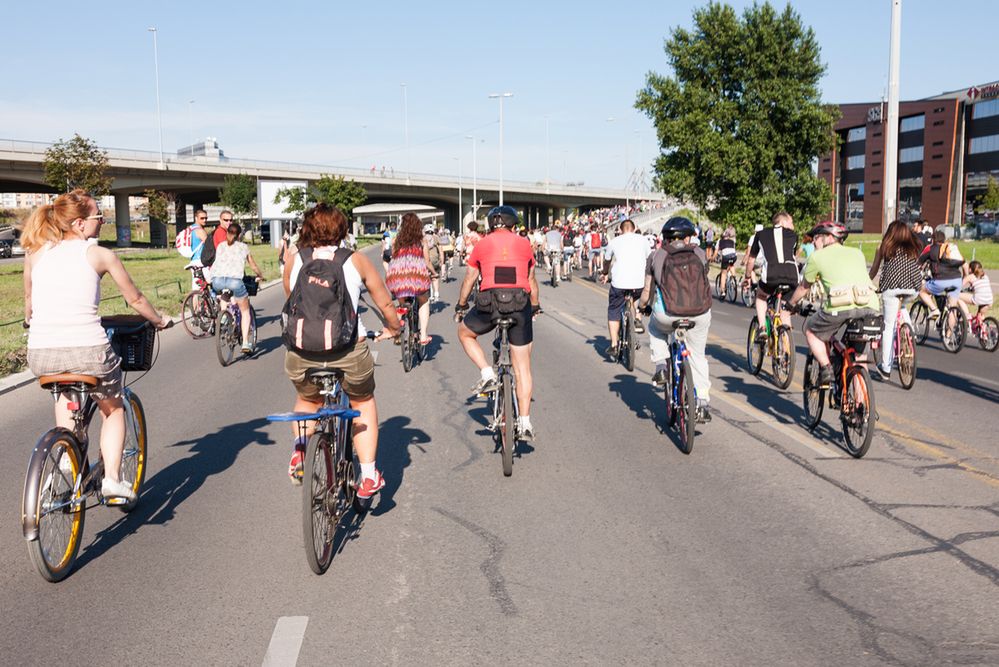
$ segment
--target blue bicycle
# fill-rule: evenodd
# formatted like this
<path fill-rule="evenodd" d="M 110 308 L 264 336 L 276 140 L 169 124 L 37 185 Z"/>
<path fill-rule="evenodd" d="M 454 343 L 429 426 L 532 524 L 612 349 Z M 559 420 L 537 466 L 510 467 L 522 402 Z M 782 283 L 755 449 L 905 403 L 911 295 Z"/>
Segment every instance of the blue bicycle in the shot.
<path fill-rule="evenodd" d="M 668 381 L 665 390 L 667 420 L 669 428 L 676 428 L 680 437 L 680 448 L 686 455 L 692 451 L 695 435 L 697 400 L 692 371 L 688 358 L 689 353 L 684 340 L 684 331 L 694 328 L 695 324 L 692 320 L 681 319 L 673 321 L 672 332 L 669 343 L 670 357 Z"/>

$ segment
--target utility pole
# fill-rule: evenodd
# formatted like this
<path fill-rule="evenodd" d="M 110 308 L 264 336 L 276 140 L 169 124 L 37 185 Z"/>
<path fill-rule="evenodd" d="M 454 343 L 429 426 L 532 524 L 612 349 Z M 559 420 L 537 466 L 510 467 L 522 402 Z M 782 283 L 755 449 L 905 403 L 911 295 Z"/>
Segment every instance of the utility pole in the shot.
<path fill-rule="evenodd" d="M 883 208 L 882 233 L 897 216 L 898 144 L 899 120 L 898 116 L 899 96 L 900 50 L 901 0 L 890 0 L 892 4 L 891 11 L 891 22 L 888 89 L 887 118 L 883 118 L 885 142 L 884 160 L 885 170 L 883 188 Z"/>

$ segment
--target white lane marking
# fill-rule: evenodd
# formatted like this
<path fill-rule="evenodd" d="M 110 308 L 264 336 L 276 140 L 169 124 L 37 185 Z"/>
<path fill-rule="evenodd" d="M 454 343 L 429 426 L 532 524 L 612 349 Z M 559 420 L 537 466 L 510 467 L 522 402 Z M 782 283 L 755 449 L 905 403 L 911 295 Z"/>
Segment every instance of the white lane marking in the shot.
<path fill-rule="evenodd" d="M 377 364 L 379 354 L 379 350 L 371 350 L 370 352 L 373 358 L 373 361 Z"/>
<path fill-rule="evenodd" d="M 561 317 L 569 321 L 577 326 L 585 326 L 584 322 L 565 312 L 559 309 L 553 309 L 554 312 Z"/>
<path fill-rule="evenodd" d="M 845 454 L 824 446 L 802 435 L 784 424 L 777 421 L 763 412 L 729 397 L 722 393 L 713 393 L 712 397 L 722 401 L 748 415 L 758 420 L 766 426 L 781 433 L 824 457 L 835 457 L 844 458 Z"/>
<path fill-rule="evenodd" d="M 308 621 L 308 616 L 289 616 L 279 618 L 274 629 L 268 648 L 263 660 L 263 667 L 292 667 L 296 665 Z"/>

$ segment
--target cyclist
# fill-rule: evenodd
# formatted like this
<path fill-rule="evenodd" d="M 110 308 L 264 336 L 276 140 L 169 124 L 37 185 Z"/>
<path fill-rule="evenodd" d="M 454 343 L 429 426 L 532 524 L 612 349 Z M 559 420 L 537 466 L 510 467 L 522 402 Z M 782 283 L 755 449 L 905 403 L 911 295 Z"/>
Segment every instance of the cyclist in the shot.
<path fill-rule="evenodd" d="M 573 240 L 573 265 L 575 268 L 582 269 L 582 258 L 585 230 L 581 227 L 574 233 Z"/>
<path fill-rule="evenodd" d="M 357 489 L 357 496 L 365 500 L 369 499 L 384 486 L 384 479 L 375 466 L 378 442 L 378 415 L 375 400 L 374 359 L 369 351 L 363 326 L 358 319 L 356 344 L 326 357 L 310 358 L 288 349 L 285 358 L 285 372 L 296 389 L 295 411 L 313 413 L 321 407 L 324 398 L 319 394 L 320 388 L 306 379 L 306 372 L 313 368 L 339 369 L 344 372 L 343 389 L 350 400 L 351 407 L 361 413 L 354 421 L 353 447 L 359 459 L 361 481 Z M 348 224 L 346 216 L 337 208 L 326 204 L 319 204 L 306 212 L 297 245 L 289 248 L 290 256 L 282 279 L 286 296 L 290 295 L 303 265 L 300 248 L 312 249 L 311 263 L 333 260 L 340 243 L 346 235 Z M 376 341 L 400 335 L 401 327 L 391 296 L 376 269 L 363 253 L 353 252 L 343 263 L 342 270 L 345 287 L 356 314 L 362 285 L 367 289 L 372 304 L 381 315 L 386 327 Z M 289 474 L 293 484 L 302 484 L 304 453 L 309 433 L 299 434 L 296 425 L 293 429 L 294 449 L 289 466 Z"/>
<path fill-rule="evenodd" d="M 458 327 L 459 339 L 465 352 L 480 371 L 481 377 L 473 389 L 473 395 L 497 389 L 497 377 L 476 338 L 491 331 L 497 326 L 493 320 L 494 314 L 506 314 L 515 321 L 509 332 L 511 359 L 516 381 L 516 392 L 520 413 L 516 430 L 519 438 L 533 440 L 534 429 L 530 419 L 531 398 L 533 389 L 530 358 L 533 340 L 533 316 L 540 312 L 538 286 L 534 272 L 535 264 L 529 241 L 511 232 L 518 220 L 516 210 L 509 206 L 498 206 L 489 211 L 487 218 L 491 233 L 480 242 L 469 259 L 469 269 L 466 273 L 455 308 L 456 316 L 461 322 Z M 481 283 L 474 307 L 470 310 L 467 301 L 474 285 L 481 274 Z M 500 305 L 500 298 L 513 297 L 511 306 Z"/>
<path fill-rule="evenodd" d="M 697 396 L 696 417 L 701 424 L 712 421 L 709 407 L 711 382 L 705 351 L 711 319 L 711 295 L 707 276 L 708 270 L 706 254 L 700 247 L 692 245 L 695 229 L 693 223 L 685 217 L 677 216 L 667 220 L 662 229 L 662 246 L 650 256 L 645 269 L 644 285 L 639 301 L 639 307 L 651 315 L 649 328 L 651 359 L 656 368 L 652 382 L 658 386 L 665 386 L 669 375 L 668 363 L 670 354 L 668 340 L 672 332 L 672 323 L 682 319 L 692 321 L 694 326 L 686 331 L 685 338 Z M 674 267 L 686 268 L 691 265 L 700 268 L 696 271 L 670 270 Z"/>
<path fill-rule="evenodd" d="M 881 344 L 881 358 L 878 362 L 878 368 L 884 376 L 890 375 L 892 366 L 893 342 L 897 316 L 902 300 L 917 293 L 922 284 L 921 270 L 918 261 L 921 242 L 905 223 L 897 219 L 889 225 L 877 250 L 868 276 L 873 280 L 880 270 L 878 286 L 884 318 L 884 326 Z"/>
<path fill-rule="evenodd" d="M 737 254 L 734 227 L 729 226 L 723 231 L 720 239 L 717 243 L 716 257 L 718 257 L 721 269 L 721 276 L 720 280 L 722 295 L 726 288 L 728 277 L 734 266 L 737 260 Z"/>
<path fill-rule="evenodd" d="M 440 280 L 440 272 L 443 261 L 443 251 L 439 242 L 439 238 L 435 232 L 435 227 L 433 223 L 427 223 L 423 226 L 424 240 L 431 263 L 432 269 L 431 287 L 429 303 L 433 303 L 439 301 Z"/>
<path fill-rule="evenodd" d="M 226 240 L 216 246 L 216 255 L 212 270 L 212 288 L 217 293 L 221 293 L 223 289 L 230 289 L 241 314 L 242 354 L 250 354 L 254 351 L 249 344 L 250 306 L 247 288 L 243 281 L 244 266 L 248 261 L 258 280 L 263 280 L 263 274 L 252 256 L 246 243 L 238 240 L 241 230 L 239 223 L 233 222 L 226 227 Z"/>
<path fill-rule="evenodd" d="M 112 350 L 99 316 L 100 280 L 109 273 L 128 304 L 158 328 L 168 327 L 172 319 L 156 311 L 134 283 L 117 255 L 96 243 L 104 218 L 95 200 L 83 190 L 76 189 L 35 210 L 25 224 L 20 239 L 26 253 L 23 277 L 25 304 L 25 324 L 30 326 L 28 337 L 28 366 L 36 376 L 73 373 L 98 377 L 98 383 L 92 392 L 103 418 L 99 447 L 106 471 L 100 492 L 107 498 L 124 498 L 131 502 L 136 498 L 130 484 L 121 481 L 119 476 L 125 436 L 125 421 L 122 393 L 121 358 Z M 66 394 L 61 394 L 55 406 L 55 421 L 58 426 L 72 430 L 74 423 Z"/>
<path fill-rule="evenodd" d="M 482 236 L 479 232 L 479 223 L 473 220 L 467 224 L 467 231 L 462 238 L 463 242 L 462 244 L 463 262 L 467 262 L 467 259 L 473 251 L 476 244 L 481 240 Z"/>
<path fill-rule="evenodd" d="M 965 309 L 969 305 L 977 305 L 976 317 L 981 321 L 988 313 L 993 303 L 994 298 L 990 281 L 981 262 L 974 260 L 968 264 L 969 272 L 963 281 L 963 285 L 971 292 L 962 292 L 959 297 Z"/>
<path fill-rule="evenodd" d="M 571 225 L 566 225 L 562 238 L 562 256 L 563 266 L 566 272 L 572 272 L 572 261 L 575 251 L 574 240 L 576 236 L 575 231 Z"/>
<path fill-rule="evenodd" d="M 780 284 L 797 285 L 799 278 L 795 255 L 798 238 L 794 230 L 792 217 L 786 212 L 779 212 L 773 216 L 771 229 L 757 231 L 747 252 L 746 272 L 743 285 L 749 285 L 757 259 L 762 254 L 762 264 L 761 279 L 756 296 L 755 306 L 759 325 L 756 339 L 761 342 L 766 341 L 766 314 L 768 297 L 773 295 Z M 790 313 L 782 307 L 780 315 L 783 321 L 790 322 Z"/>
<path fill-rule="evenodd" d="M 545 258 L 553 277 L 557 280 L 561 276 L 559 260 L 561 256 L 563 241 L 562 228 L 562 224 L 561 220 L 557 220 L 554 225 L 545 235 Z"/>
<path fill-rule="evenodd" d="M 947 294 L 948 303 L 952 305 L 957 303 L 965 271 L 965 262 L 956 244 L 948 243 L 943 231 L 939 230 L 933 233 L 932 244 L 926 247 L 918 260 L 920 264 L 929 264 L 931 277 L 925 284 L 920 292 L 919 296 L 929 309 L 929 319 L 935 319 L 941 315 L 934 297 L 938 295 Z M 951 288 L 955 289 L 948 294 L 947 290 Z"/>
<path fill-rule="evenodd" d="M 844 224 L 828 221 L 820 223 L 810 231 L 816 249 L 807 261 L 802 279 L 788 302 L 792 307 L 808 294 L 812 282 L 820 281 L 825 289 L 826 299 L 822 307 L 805 321 L 804 328 L 807 343 L 820 368 L 819 385 L 827 388 L 833 381 L 835 375 L 831 364 L 827 344 L 849 319 L 877 315 L 880 304 L 869 275 L 864 256 L 860 249 L 843 245 L 848 233 Z"/>
<path fill-rule="evenodd" d="M 590 280 L 596 280 L 596 273 L 602 271 L 602 240 L 596 224 L 592 224 L 589 231 L 585 236 L 585 247 L 587 251 L 588 261 L 588 270 Z"/>
<path fill-rule="evenodd" d="M 619 338 L 622 311 L 629 295 L 637 301 L 641 296 L 641 291 L 645 283 L 645 271 L 648 257 L 652 253 L 649 245 L 642 235 L 635 233 L 636 227 L 632 220 L 626 218 L 619 223 L 620 234 L 611 240 L 604 252 L 604 259 L 600 282 L 606 283 L 610 274 L 610 284 L 607 314 L 610 345 L 608 353 L 612 360 L 617 360 L 620 352 L 620 342 Z M 640 315 L 636 311 L 635 331 L 640 334 L 645 332 Z"/>
<path fill-rule="evenodd" d="M 429 300 L 433 280 L 439 276 L 432 263 L 432 255 L 425 235 L 421 235 L 421 222 L 416 213 L 410 212 L 403 215 L 399 231 L 393 242 L 392 259 L 385 277 L 385 285 L 397 300 L 408 299 L 413 300 L 412 307 L 418 307 L 420 345 L 426 345 L 431 342 L 428 329 L 431 310 Z"/>

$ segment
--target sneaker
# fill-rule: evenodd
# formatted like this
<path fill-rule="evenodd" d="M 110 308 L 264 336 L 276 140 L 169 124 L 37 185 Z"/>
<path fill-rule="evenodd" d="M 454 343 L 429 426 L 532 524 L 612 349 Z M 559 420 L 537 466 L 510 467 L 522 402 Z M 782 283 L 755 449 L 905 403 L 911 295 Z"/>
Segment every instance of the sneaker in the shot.
<path fill-rule="evenodd" d="M 619 359 L 620 351 L 620 344 L 609 346 L 607 353 L 610 360 L 615 362 Z"/>
<path fill-rule="evenodd" d="M 635 329 L 636 333 L 641 334 L 645 334 L 645 327 L 642 321 L 636 319 L 635 324 Z"/>
<path fill-rule="evenodd" d="M 106 477 L 102 481 L 101 488 L 101 492 L 105 499 L 121 499 L 127 502 L 134 502 L 136 499 L 136 495 L 133 490 L 132 486 L 120 480 L 112 480 Z"/>
<path fill-rule="evenodd" d="M 712 419 L 707 402 L 698 400 L 696 409 L 696 421 L 702 424 L 711 422 Z"/>
<path fill-rule="evenodd" d="M 818 381 L 819 388 L 829 388 L 832 384 L 834 380 L 834 373 L 831 365 L 820 367 Z"/>
<path fill-rule="evenodd" d="M 668 379 L 668 377 L 666 369 L 657 369 L 654 374 L 652 378 L 652 383 L 656 386 L 661 388 L 666 386 Z"/>
<path fill-rule="evenodd" d="M 376 470 L 374 479 L 368 478 L 363 478 L 358 485 L 356 489 L 356 494 L 359 499 L 364 500 L 368 500 L 381 490 L 385 485 L 384 479 L 380 472 Z"/>
<path fill-rule="evenodd" d="M 305 452 L 296 448 L 290 460 L 288 472 L 292 484 L 297 486 L 302 485 L 304 474 L 304 462 Z"/>
<path fill-rule="evenodd" d="M 875 364 L 875 367 L 881 376 L 885 379 L 890 378 L 892 370 L 892 365 L 884 366 L 880 364 Z"/>
<path fill-rule="evenodd" d="M 756 342 L 761 344 L 767 342 L 767 333 L 765 327 L 758 327 L 756 338 Z"/>
<path fill-rule="evenodd" d="M 535 434 L 532 424 L 524 425 L 518 423 L 516 429 L 516 437 L 521 440 L 526 441 L 533 441 Z"/>
<path fill-rule="evenodd" d="M 492 392 L 497 390 L 499 385 L 497 377 L 493 376 L 487 379 L 480 379 L 478 383 L 473 387 L 472 391 L 473 395 L 477 395 Z"/>
<path fill-rule="evenodd" d="M 928 316 L 929 320 L 934 320 L 939 318 L 941 313 L 939 309 L 934 309 L 930 311 Z"/>
<path fill-rule="evenodd" d="M 253 350 L 251 346 L 247 345 L 242 345 L 241 350 L 242 354 L 244 355 L 248 355 L 252 354 Z"/>

